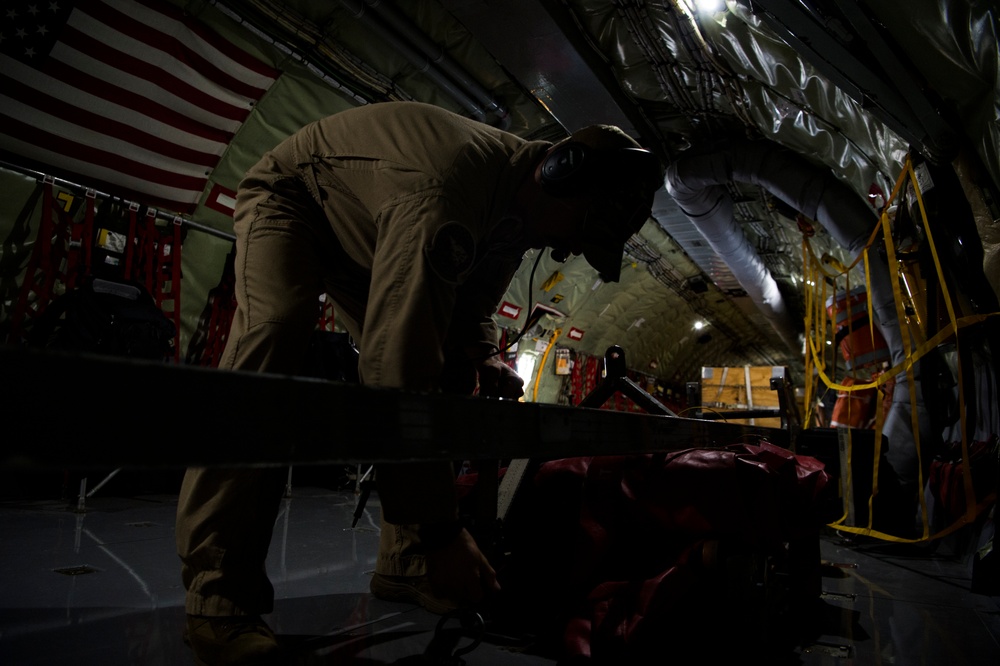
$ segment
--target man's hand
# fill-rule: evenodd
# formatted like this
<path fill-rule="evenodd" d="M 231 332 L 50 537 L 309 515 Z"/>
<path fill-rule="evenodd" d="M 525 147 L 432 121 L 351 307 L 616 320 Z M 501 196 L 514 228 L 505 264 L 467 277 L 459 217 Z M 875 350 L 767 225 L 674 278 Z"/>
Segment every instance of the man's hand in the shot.
<path fill-rule="evenodd" d="M 467 530 L 462 529 L 457 536 L 442 547 L 430 550 L 426 553 L 427 579 L 435 596 L 453 601 L 462 606 L 477 604 L 483 601 L 487 595 L 499 592 L 500 588 L 495 571 L 484 556 Z"/>
<path fill-rule="evenodd" d="M 477 369 L 479 384 L 479 394 L 483 396 L 517 399 L 524 395 L 523 386 L 523 381 L 519 375 L 499 358 L 495 356 L 491 356 L 480 363 Z"/>

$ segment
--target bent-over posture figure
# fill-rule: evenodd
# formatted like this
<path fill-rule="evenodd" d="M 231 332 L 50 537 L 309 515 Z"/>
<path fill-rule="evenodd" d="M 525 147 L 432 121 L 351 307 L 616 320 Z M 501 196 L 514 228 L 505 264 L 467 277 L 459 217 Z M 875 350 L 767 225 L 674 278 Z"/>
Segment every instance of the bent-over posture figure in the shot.
<path fill-rule="evenodd" d="M 317 321 L 319 295 L 328 294 L 335 304 L 338 318 L 359 346 L 359 378 L 364 385 L 423 391 L 439 391 L 516 398 L 522 395 L 522 381 L 497 355 L 498 336 L 492 317 L 527 249 L 553 247 L 563 256 L 580 253 L 608 281 L 618 281 L 626 241 L 648 219 L 654 190 L 661 185 L 659 161 L 624 133 L 611 126 L 590 126 L 557 143 L 530 141 L 424 103 L 388 102 L 348 110 L 310 124 L 280 143 L 249 170 L 239 188 L 235 215 L 237 308 L 220 366 L 227 370 L 298 374 Z M 187 637 L 200 664 L 265 663 L 279 655 L 277 640 L 260 616 L 272 611 L 274 592 L 264 566 L 287 474 L 283 468 L 191 468 L 186 472 L 179 500 L 176 535 L 186 593 Z M 381 598 L 418 603 L 437 613 L 477 602 L 499 589 L 494 570 L 457 519 L 453 471 L 449 462 L 382 465 L 377 469 L 384 524 L 371 592 Z"/>

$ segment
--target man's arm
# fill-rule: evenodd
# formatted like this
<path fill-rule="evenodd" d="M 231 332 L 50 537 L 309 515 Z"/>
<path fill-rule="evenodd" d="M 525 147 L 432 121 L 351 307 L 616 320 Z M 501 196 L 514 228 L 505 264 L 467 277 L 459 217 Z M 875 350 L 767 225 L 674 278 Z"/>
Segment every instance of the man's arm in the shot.
<path fill-rule="evenodd" d="M 459 284 L 472 266 L 475 255 L 475 236 L 456 222 L 449 222 L 446 204 L 438 198 L 415 195 L 381 212 L 371 282 L 360 348 L 361 353 L 359 373 L 363 384 L 424 391 L 440 390 L 445 364 L 445 341 L 451 328 Z M 469 534 L 458 523 L 458 510 L 451 461 L 427 461 L 396 464 L 380 464 L 377 469 L 379 493 L 385 521 L 395 524 L 420 524 L 420 538 L 426 550 L 428 580 L 436 595 L 464 604 L 480 602 L 484 595 L 497 589 L 496 574 Z"/>
<path fill-rule="evenodd" d="M 485 257 L 458 291 L 454 328 L 454 337 L 462 340 L 464 356 L 477 375 L 479 394 L 484 396 L 517 399 L 523 396 L 523 380 L 503 361 L 504 351 L 499 348 L 499 335 L 493 316 L 521 261 L 521 255 L 512 254 L 508 252 Z"/>

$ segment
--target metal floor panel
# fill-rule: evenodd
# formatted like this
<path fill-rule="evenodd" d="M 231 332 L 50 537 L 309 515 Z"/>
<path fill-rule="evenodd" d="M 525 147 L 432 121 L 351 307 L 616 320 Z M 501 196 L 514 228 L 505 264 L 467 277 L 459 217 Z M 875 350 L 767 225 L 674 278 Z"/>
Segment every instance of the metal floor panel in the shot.
<path fill-rule="evenodd" d="M 176 495 L 166 493 L 125 497 L 98 494 L 88 499 L 85 513 L 74 512 L 65 501 L 5 499 L 0 506 L 0 664 L 18 666 L 82 664 L 183 665 L 195 663 L 180 636 L 184 622 L 183 593 L 172 535 Z M 968 557 L 950 554 L 945 546 L 931 550 L 859 540 L 849 542 L 832 532 L 822 537 L 823 593 L 813 632 L 799 646 L 769 663 L 850 665 L 859 664 L 995 665 L 1000 662 L 1000 597 L 971 594 Z M 356 500 L 354 492 L 295 485 L 277 520 L 267 568 L 276 589 L 276 610 L 266 618 L 285 643 L 297 646 L 300 664 L 368 665 L 413 663 L 430 642 L 439 618 L 413 606 L 375 600 L 367 590 L 378 547 L 378 500 L 373 496 L 356 530 L 349 529 Z M 507 641 L 488 638 L 463 658 L 468 666 L 500 664 L 556 664 L 556 660 Z M 707 646 L 664 645 L 664 663 L 688 663 L 678 656 L 703 654 Z M 748 649 L 747 658 L 760 657 Z"/>

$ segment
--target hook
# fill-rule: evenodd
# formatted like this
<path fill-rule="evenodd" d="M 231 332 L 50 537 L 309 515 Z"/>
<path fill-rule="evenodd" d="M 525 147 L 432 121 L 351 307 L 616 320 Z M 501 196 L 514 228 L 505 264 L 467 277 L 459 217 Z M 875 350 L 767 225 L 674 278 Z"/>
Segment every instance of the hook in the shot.
<path fill-rule="evenodd" d="M 425 653 L 425 657 L 431 657 L 439 661 L 442 665 L 455 666 L 464 666 L 465 662 L 461 657 L 469 653 L 480 645 L 485 634 L 485 623 L 481 615 L 477 612 L 465 610 L 456 610 L 441 617 L 437 624 L 434 635 Z M 450 619 L 458 619 L 463 630 L 461 635 L 466 636 L 472 639 L 468 645 L 458 648 L 452 648 L 457 642 L 444 637 L 444 628 Z"/>

